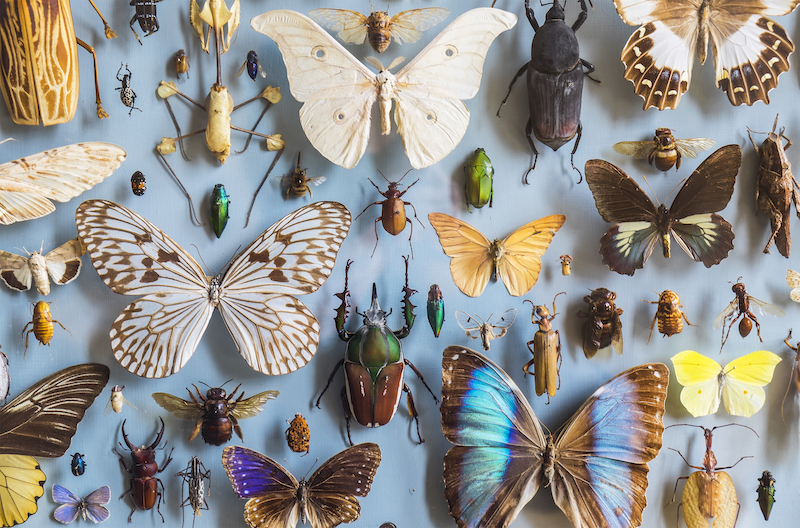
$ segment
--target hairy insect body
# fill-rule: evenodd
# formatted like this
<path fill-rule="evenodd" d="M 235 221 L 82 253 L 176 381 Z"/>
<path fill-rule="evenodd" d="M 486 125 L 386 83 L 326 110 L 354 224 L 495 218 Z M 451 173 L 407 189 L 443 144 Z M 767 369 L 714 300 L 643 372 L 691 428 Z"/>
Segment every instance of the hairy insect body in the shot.
<path fill-rule="evenodd" d="M 29 341 L 29 336 L 32 332 L 35 338 L 42 344 L 49 345 L 54 333 L 54 322 L 66 330 L 66 329 L 61 323 L 53 319 L 51 314 L 49 302 L 39 301 L 35 304 L 32 320 L 27 323 L 23 329 L 23 335 L 25 335 L 25 352 L 27 352 Z M 28 326 L 32 327 L 28 331 Z"/>

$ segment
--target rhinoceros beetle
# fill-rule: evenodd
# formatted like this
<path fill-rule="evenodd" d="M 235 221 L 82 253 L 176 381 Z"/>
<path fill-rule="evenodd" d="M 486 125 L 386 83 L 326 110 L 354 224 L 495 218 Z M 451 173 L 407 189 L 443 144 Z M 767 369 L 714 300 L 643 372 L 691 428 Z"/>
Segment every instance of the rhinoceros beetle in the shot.
<path fill-rule="evenodd" d="M 160 511 L 160 505 L 163 497 L 164 487 L 162 481 L 155 476 L 166 468 L 172 460 L 172 449 L 161 469 L 155 461 L 155 451 L 162 439 L 165 427 L 164 420 L 160 418 L 161 428 L 154 442 L 148 446 L 137 447 L 130 442 L 125 431 L 125 419 L 122 425 L 122 433 L 125 443 L 130 451 L 133 465 L 130 470 L 126 464 L 123 455 L 114 448 L 114 452 L 120 457 L 120 463 L 126 472 L 131 473 L 131 488 L 121 496 L 130 494 L 134 501 L 134 506 L 128 518 L 128 522 L 131 522 L 132 516 L 136 509 L 149 510 L 155 506 L 164 523 L 164 518 Z"/>
<path fill-rule="evenodd" d="M 594 66 L 579 57 L 579 47 L 575 33 L 587 19 L 588 11 L 585 0 L 579 0 L 582 11 L 571 27 L 565 24 L 564 8 L 555 0 L 551 9 L 547 12 L 545 23 L 540 27 L 529 4 L 529 0 L 525 0 L 526 15 L 535 32 L 532 43 L 531 60 L 518 71 L 510 83 L 508 93 L 496 115 L 500 118 L 500 110 L 506 103 L 516 80 L 526 71 L 530 116 L 525 129 L 527 140 L 534 154 L 534 160 L 523 181 L 527 184 L 528 173 L 535 169 L 538 153 L 531 136 L 532 131 L 539 141 L 555 150 L 576 137 L 571 156 L 572 168 L 581 174 L 574 164 L 574 156 L 580 141 L 582 130 L 580 119 L 584 74 L 594 81 L 600 83 L 589 75 L 595 70 Z"/>
<path fill-rule="evenodd" d="M 345 383 L 341 393 L 346 422 L 348 441 L 353 445 L 350 433 L 350 421 L 353 416 L 363 426 L 376 427 L 388 424 L 398 408 L 402 392 L 406 393 L 409 412 L 415 421 L 419 444 L 424 442 L 420 433 L 418 416 L 411 391 L 404 381 L 404 370 L 406 365 L 414 371 L 438 405 L 438 399 L 427 385 L 418 369 L 404 357 L 400 340 L 408 336 L 415 318 L 410 296 L 417 292 L 408 287 L 408 258 L 404 257 L 406 269 L 403 304 L 404 326 L 395 332 L 388 328 L 386 319 L 389 314 L 381 310 L 378 303 L 376 286 L 373 282 L 371 306 L 363 314 L 363 326 L 353 333 L 347 331 L 344 327 L 348 314 L 349 305 L 348 274 L 352 261 L 347 262 L 345 276 L 345 290 L 335 295 L 343 301 L 336 311 L 335 323 L 339 336 L 346 343 L 345 358 L 337 363 L 316 403 L 317 408 L 322 397 L 329 387 L 337 371 L 344 365 Z"/>

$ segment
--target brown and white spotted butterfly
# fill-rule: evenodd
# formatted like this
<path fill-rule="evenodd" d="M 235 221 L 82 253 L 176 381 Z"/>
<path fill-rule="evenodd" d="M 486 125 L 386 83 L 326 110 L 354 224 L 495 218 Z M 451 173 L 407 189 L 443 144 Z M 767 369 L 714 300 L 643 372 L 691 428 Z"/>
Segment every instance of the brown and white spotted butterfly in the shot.
<path fill-rule="evenodd" d="M 337 254 L 351 226 L 351 215 L 343 205 L 335 202 L 318 202 L 302 207 L 275 223 L 233 259 L 224 276 L 208 277 L 192 257 L 162 231 L 137 213 L 110 201 L 91 200 L 83 203 L 76 212 L 76 221 L 79 234 L 101 278 L 114 293 L 145 296 L 128 305 L 112 324 L 110 338 L 115 358 L 129 371 L 143 377 L 160 378 L 174 374 L 183 367 L 195 351 L 215 309 L 219 308 L 223 320 L 240 353 L 253 369 L 268 375 L 286 374 L 306 365 L 318 350 L 320 324 L 307 307 L 293 296 L 315 292 L 326 280 L 334 267 Z"/>
<path fill-rule="evenodd" d="M 622 52 L 621 59 L 626 68 L 625 77 L 634 84 L 636 93 L 643 98 L 645 111 L 651 106 L 659 109 L 676 108 L 682 95 L 689 87 L 695 52 L 702 65 L 706 61 L 709 39 L 714 53 L 717 86 L 726 92 L 732 105 L 751 104 L 759 100 L 769 103 L 768 92 L 777 86 L 779 75 L 790 68 L 788 58 L 794 49 L 793 44 L 782 27 L 766 17 L 788 14 L 796 7 L 800 0 L 614 0 L 619 15 L 628 25 L 642 25 L 630 38 Z"/>

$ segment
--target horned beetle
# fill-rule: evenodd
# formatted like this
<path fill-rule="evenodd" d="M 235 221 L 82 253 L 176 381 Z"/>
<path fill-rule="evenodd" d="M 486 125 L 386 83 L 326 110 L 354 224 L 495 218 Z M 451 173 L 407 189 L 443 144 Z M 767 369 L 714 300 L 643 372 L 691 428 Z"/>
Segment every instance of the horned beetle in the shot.
<path fill-rule="evenodd" d="M 144 37 L 149 36 L 159 30 L 159 23 L 157 17 L 157 9 L 155 4 L 162 0 L 131 0 L 129 5 L 135 6 L 135 13 L 129 24 L 131 29 L 141 46 L 143 45 L 139 37 L 134 28 L 134 23 L 138 21 L 140 28 L 145 33 Z"/>

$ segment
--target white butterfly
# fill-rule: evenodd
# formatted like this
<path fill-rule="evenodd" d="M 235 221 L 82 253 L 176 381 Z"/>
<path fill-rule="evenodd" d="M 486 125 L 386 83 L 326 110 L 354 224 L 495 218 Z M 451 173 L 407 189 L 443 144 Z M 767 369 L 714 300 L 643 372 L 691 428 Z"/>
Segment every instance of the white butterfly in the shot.
<path fill-rule="evenodd" d="M 644 110 L 652 106 L 659 109 L 676 108 L 682 95 L 689 87 L 695 52 L 702 65 L 706 59 L 709 40 L 714 54 L 717 86 L 726 92 L 732 105 L 752 104 L 759 99 L 769 104 L 768 92 L 777 86 L 779 75 L 790 68 L 788 57 L 795 48 L 784 29 L 766 16 L 778 16 L 790 13 L 800 0 L 614 0 L 619 15 L 628 25 L 642 25 L 630 38 L 622 52 L 621 58 L 626 68 L 625 77 L 634 84 L 636 93 L 644 98 Z"/>
<path fill-rule="evenodd" d="M 791 300 L 800 303 L 800 273 L 790 269 L 787 269 L 786 276 L 786 280 L 789 287 L 792 288 L 790 295 Z"/>
<path fill-rule="evenodd" d="M 18 221 L 30 220 L 44 216 L 54 211 L 55 207 L 51 200 L 65 202 L 79 195 L 102 181 L 116 170 L 125 159 L 126 153 L 123 149 L 113 144 L 98 142 L 88 142 L 69 145 L 38 153 L 0 165 L 0 224 L 8 225 Z"/>
<path fill-rule="evenodd" d="M 302 14 L 287 10 L 270 11 L 251 19 L 251 27 L 275 40 L 282 53 L 292 94 L 299 101 L 305 103 L 300 111 L 301 124 L 311 143 L 327 159 L 346 168 L 353 168 L 364 154 L 369 138 L 372 107 L 377 98 L 381 112 L 382 134 L 387 135 L 391 130 L 390 113 L 395 100 L 395 120 L 412 167 L 420 169 L 438 162 L 453 150 L 465 134 L 469 120 L 469 111 L 462 101 L 474 97 L 479 89 L 485 56 L 495 37 L 516 25 L 516 15 L 498 9 L 483 8 L 467 11 L 448 26 L 396 76 L 387 71 L 403 61 L 397 58 L 387 69 L 376 59 L 368 56 L 368 62 L 380 70 L 377 75 L 369 70 L 314 21 Z"/>
<path fill-rule="evenodd" d="M 163 378 L 180 370 L 194 353 L 216 307 L 240 353 L 252 368 L 268 375 L 287 374 L 307 364 L 318 350 L 319 323 L 307 307 L 293 296 L 315 292 L 330 275 L 338 252 L 351 224 L 350 212 L 337 202 L 317 202 L 298 209 L 277 222 L 258 237 L 234 259 L 222 277 L 207 277 L 197 262 L 162 231 L 137 213 L 110 201 L 90 200 L 81 204 L 76 213 L 78 232 L 101 278 L 114 293 L 145 296 L 129 304 L 111 325 L 110 338 L 115 357 L 130 372 L 149 378 Z"/>
<path fill-rule="evenodd" d="M 471 316 L 464 311 L 458 310 L 455 313 L 456 319 L 459 325 L 471 339 L 481 339 L 482 346 L 484 351 L 490 350 L 490 341 L 494 339 L 503 337 L 515 320 L 517 313 L 517 309 L 511 308 L 503 313 L 496 319 L 495 314 L 491 314 L 485 321 L 477 315 Z"/>
<path fill-rule="evenodd" d="M 79 275 L 81 264 L 81 256 L 85 253 L 85 249 L 78 238 L 75 238 L 42 256 L 43 245 L 39 252 L 30 253 L 25 257 L 0 250 L 0 276 L 9 288 L 19 291 L 29 290 L 33 281 L 40 295 L 50 295 L 50 283 L 48 279 L 48 272 L 54 283 L 63 285 L 75 280 Z"/>

